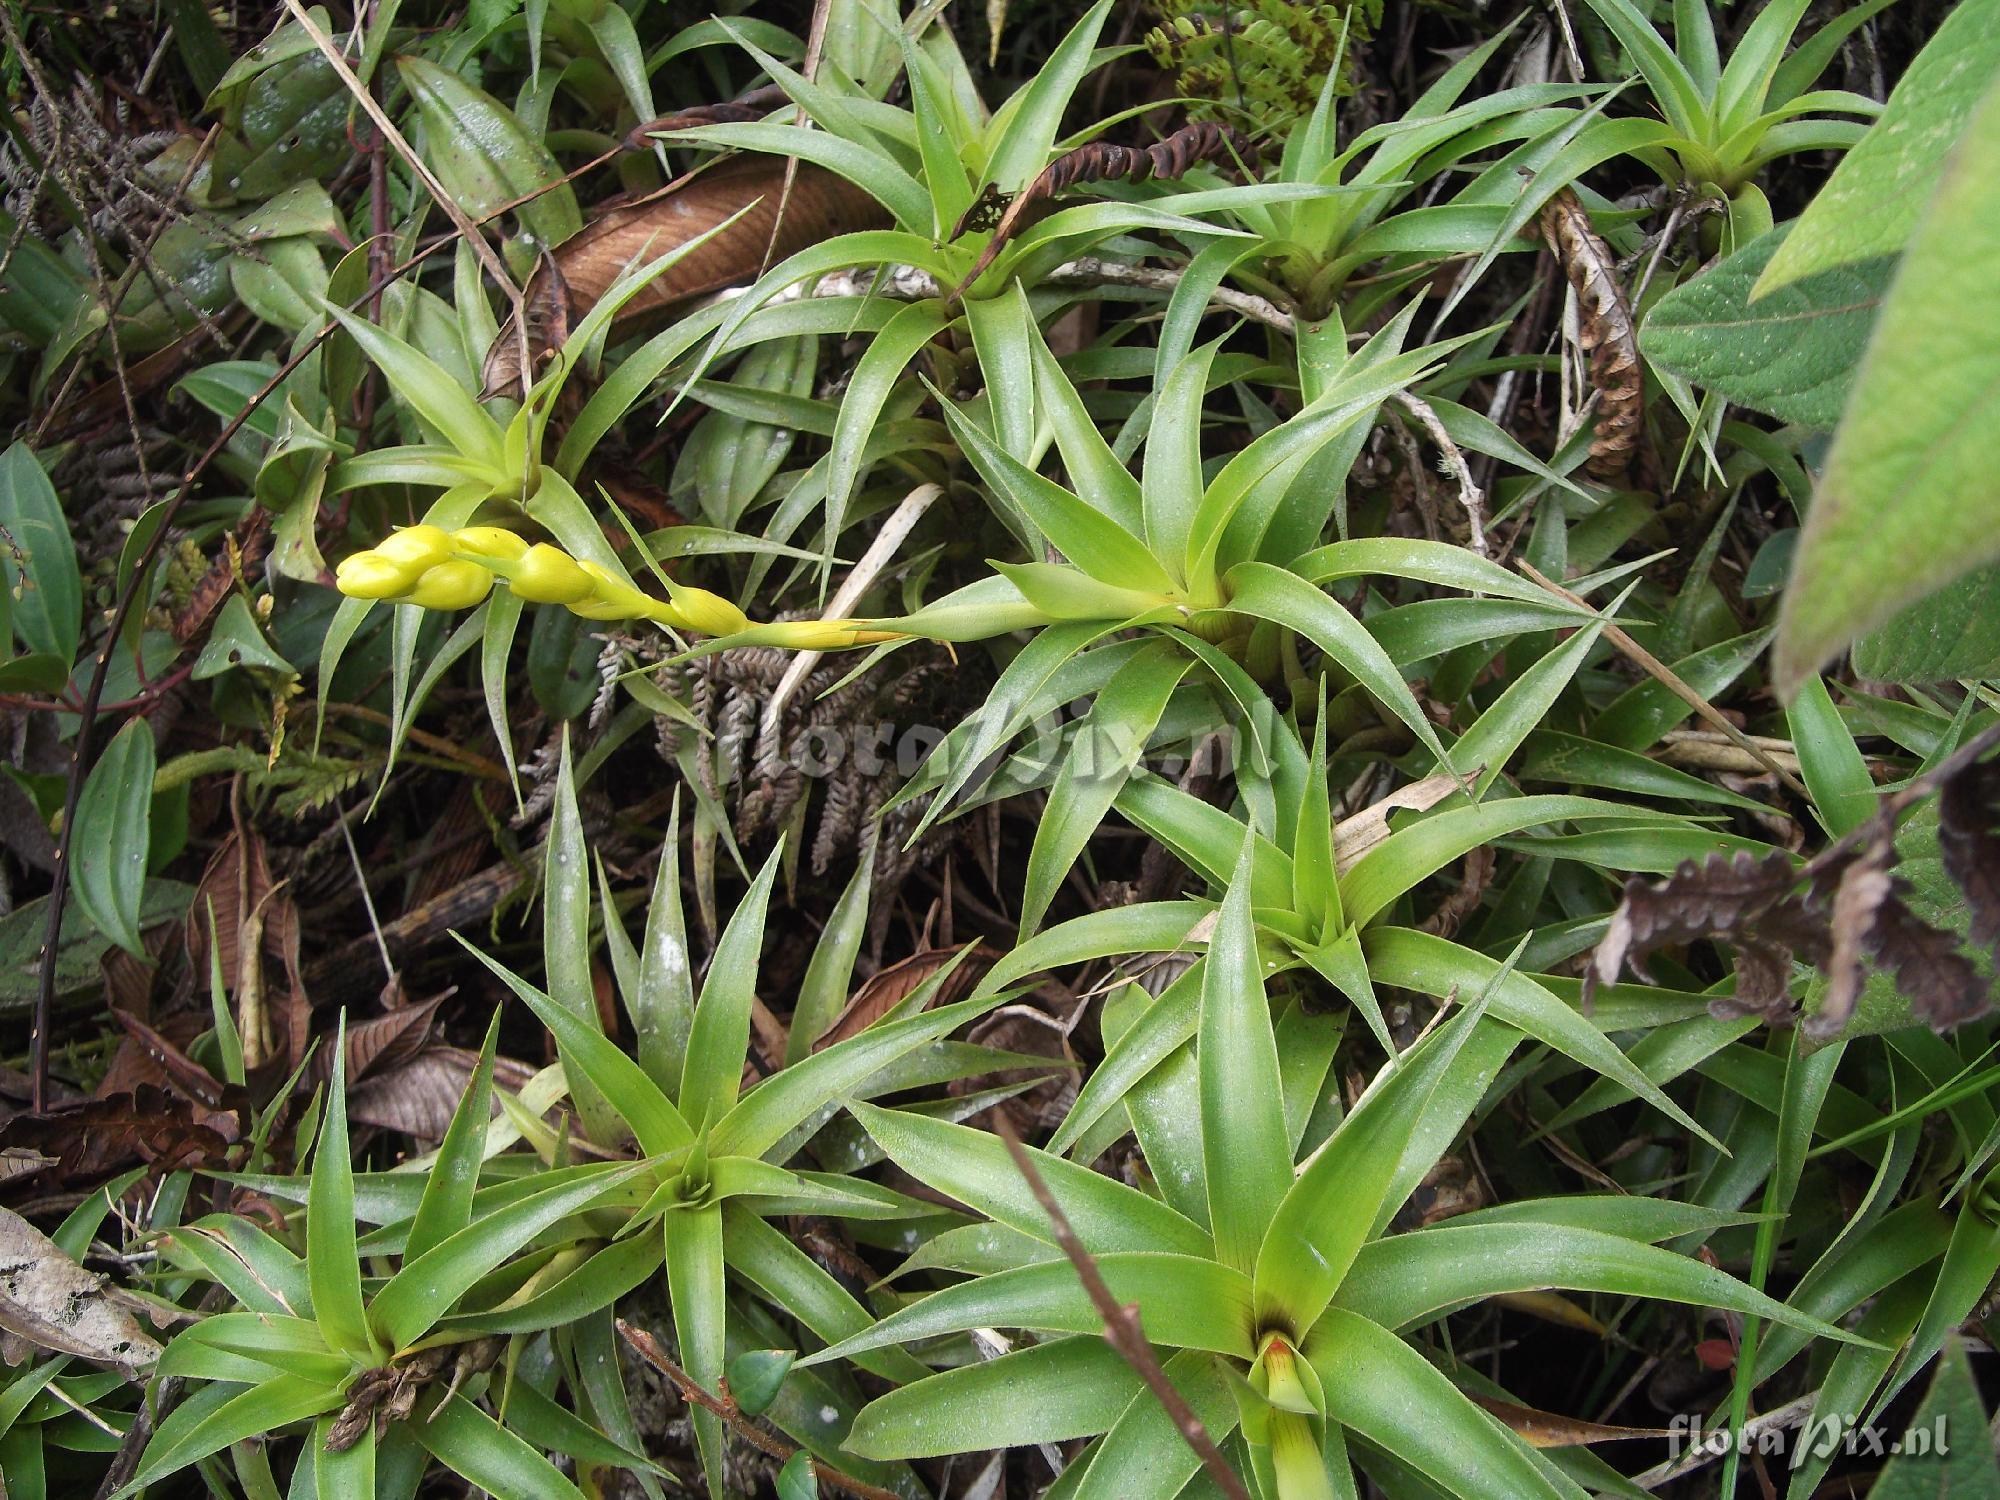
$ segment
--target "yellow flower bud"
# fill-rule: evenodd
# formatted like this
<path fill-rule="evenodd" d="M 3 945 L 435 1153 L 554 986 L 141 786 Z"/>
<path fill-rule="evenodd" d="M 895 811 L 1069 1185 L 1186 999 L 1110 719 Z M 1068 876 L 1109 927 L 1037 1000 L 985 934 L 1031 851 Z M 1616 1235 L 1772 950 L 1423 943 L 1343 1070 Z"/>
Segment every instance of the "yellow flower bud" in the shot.
<path fill-rule="evenodd" d="M 519 560 L 529 549 L 529 543 L 517 533 L 495 526 L 476 526 L 461 529 L 451 534 L 452 542 L 459 553 L 510 562 Z"/>
<path fill-rule="evenodd" d="M 586 559 L 577 564 L 593 581 L 593 591 L 590 597 L 570 603 L 571 611 L 584 618 L 596 620 L 620 620 L 648 616 L 656 610 L 655 602 L 604 566 Z"/>
<path fill-rule="evenodd" d="M 799 620 L 773 623 L 759 628 L 770 643 L 786 649 L 822 651 L 844 649 L 898 639 L 898 632 L 866 628 L 856 620 Z"/>
<path fill-rule="evenodd" d="M 730 635 L 747 628 L 750 623 L 740 608 L 730 601 L 710 591 L 694 587 L 683 587 L 675 591 L 673 609 L 685 622 L 688 629 L 714 636 Z"/>
<path fill-rule="evenodd" d="M 427 570 L 417 584 L 399 601 L 437 610 L 458 610 L 471 607 L 485 598 L 493 584 L 493 574 L 473 561 L 448 560 Z"/>
<path fill-rule="evenodd" d="M 338 589 L 349 597 L 380 600 L 399 596 L 412 586 L 418 571 L 398 564 L 372 551 L 362 551 L 342 560 L 335 571 Z"/>
<path fill-rule="evenodd" d="M 514 592 L 528 602 L 570 604 L 590 599 L 596 592 L 596 581 L 566 553 L 546 543 L 537 543 L 527 548 L 512 570 L 509 581 Z"/>
<path fill-rule="evenodd" d="M 383 540 L 374 550 L 380 556 L 392 562 L 420 573 L 424 569 L 449 559 L 452 554 L 451 538 L 437 526 L 421 524 L 398 530 Z"/>

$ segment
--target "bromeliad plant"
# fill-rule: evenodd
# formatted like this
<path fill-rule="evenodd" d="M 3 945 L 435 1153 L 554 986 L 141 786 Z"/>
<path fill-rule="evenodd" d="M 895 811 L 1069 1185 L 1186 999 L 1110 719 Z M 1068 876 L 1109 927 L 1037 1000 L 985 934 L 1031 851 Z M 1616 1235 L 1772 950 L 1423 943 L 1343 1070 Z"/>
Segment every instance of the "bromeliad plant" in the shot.
<path fill-rule="evenodd" d="M 852 1177 L 784 1166 L 846 1099 L 936 1084 L 1033 1061 L 986 1047 L 932 1045 L 993 1005 L 984 998 L 924 1009 L 951 972 L 945 969 L 873 1027 L 809 1054 L 742 1092 L 768 898 L 783 857 L 775 852 L 725 927 L 697 995 L 679 896 L 678 816 L 671 825 L 641 944 L 632 946 L 606 890 L 602 921 L 613 972 L 639 1040 L 636 1059 L 602 1034 L 593 994 L 588 859 L 565 754 L 545 880 L 545 991 L 482 954 L 475 955 L 551 1029 L 563 1071 L 534 1108 L 501 1094 L 507 1129 L 489 1125 L 494 1024 L 476 1074 L 429 1172 L 352 1173 L 341 1074 L 336 1065 L 309 1180 L 239 1176 L 242 1186 L 305 1207 L 305 1254 L 230 1215 L 194 1224 L 165 1242 L 169 1256 L 224 1286 L 241 1309 L 202 1320 L 170 1345 L 161 1369 L 206 1382 L 153 1436 L 135 1483 L 154 1481 L 249 1437 L 311 1421 L 308 1455 L 323 1495 L 409 1495 L 429 1453 L 476 1484 L 504 1493 L 575 1494 L 539 1450 L 650 1473 L 647 1460 L 599 1436 L 508 1373 L 492 1404 L 506 1419 L 498 1424 L 474 1404 L 489 1380 L 470 1347 L 498 1337 L 521 1341 L 598 1317 L 664 1268 L 682 1364 L 705 1389 L 718 1390 L 732 1333 L 725 1278 L 731 1272 L 783 1315 L 830 1342 L 866 1330 L 872 1314 L 766 1218 L 799 1213 L 881 1220 L 934 1216 L 929 1206 Z M 793 1426 L 800 1444 L 833 1458 L 858 1400 L 831 1384 Z M 596 1160 L 564 1166 L 568 1143 L 536 1113 L 566 1088 Z M 712 1495 L 723 1495 L 721 1419 L 702 1411 L 693 1420 Z M 910 1381 L 925 1373 L 907 1354 L 867 1354 L 859 1365 L 890 1381 Z M 845 993 L 856 945 L 838 942 L 818 982 Z M 460 1362 L 443 1395 L 433 1389 L 449 1358 Z M 537 1154 L 490 1154 L 524 1137 Z M 376 1260 L 401 1261 L 386 1277 L 369 1272 Z M 357 1238 L 357 1219 L 380 1226 Z"/>
<path fill-rule="evenodd" d="M 1603 1474 L 1594 1459 L 1538 1452 L 1504 1428 L 1404 1336 L 1456 1308 L 1501 1293 L 1559 1287 L 1730 1309 L 1853 1345 L 1856 1339 L 1654 1242 L 1716 1223 L 1706 1212 L 1644 1199 L 1564 1199 L 1511 1205 L 1417 1232 L 1389 1235 L 1389 1222 L 1456 1135 L 1523 1036 L 1488 1005 L 1512 966 L 1496 966 L 1488 991 L 1389 1062 L 1347 1116 L 1332 1125 L 1310 1107 L 1322 1079 L 1279 1048 L 1253 916 L 1252 854 L 1246 845 L 1208 941 L 1191 1063 L 1161 1067 L 1127 1101 L 1163 1200 L 1046 1152 L 1033 1159 L 1119 1304 L 1135 1304 L 1167 1374 L 1214 1437 L 1241 1428 L 1257 1485 L 1267 1500 L 1310 1500 L 1355 1492 L 1350 1463 L 1368 1471 L 1386 1453 L 1449 1495 L 1475 1500 L 1578 1496 Z M 1193 1478 L 1198 1461 L 1153 1397 L 1100 1337 L 1101 1319 L 1026 1185 L 992 1134 L 859 1105 L 859 1119 L 903 1171 L 989 1216 L 1005 1233 L 981 1241 L 974 1277 L 918 1298 L 866 1331 L 807 1358 L 807 1366 L 993 1327 L 1031 1330 L 1042 1342 L 941 1372 L 875 1400 L 861 1415 L 848 1446 L 866 1456 L 895 1458 L 1102 1435 L 1058 1486 L 1065 1500 L 1167 1500 Z M 924 1263 L 949 1269 L 952 1257 L 932 1252 Z"/>
<path fill-rule="evenodd" d="M 1843 9 L 1788 55 L 1787 47 L 1809 7 L 1809 0 L 1773 0 L 1751 20 L 1725 64 L 1720 56 L 1713 8 L 1696 0 L 1674 0 L 1674 41 L 1671 47 L 1632 0 L 1588 0 L 1592 10 L 1614 34 L 1644 81 L 1661 118 L 1644 124 L 1617 122 L 1638 132 L 1624 148 L 1672 184 L 1725 200 L 1730 248 L 1746 245 L 1773 227 L 1772 207 L 1755 178 L 1774 160 L 1802 152 L 1847 149 L 1859 139 L 1882 105 L 1866 96 L 1840 90 L 1815 90 L 1812 85 L 1834 60 L 1846 38 L 1893 0 L 1867 0 Z"/>

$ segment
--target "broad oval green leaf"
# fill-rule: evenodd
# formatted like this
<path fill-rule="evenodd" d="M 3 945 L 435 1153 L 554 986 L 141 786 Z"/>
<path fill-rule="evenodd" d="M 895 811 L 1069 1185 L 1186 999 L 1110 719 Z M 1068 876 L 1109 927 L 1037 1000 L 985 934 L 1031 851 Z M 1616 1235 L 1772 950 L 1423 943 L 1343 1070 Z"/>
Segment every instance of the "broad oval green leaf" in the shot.
<path fill-rule="evenodd" d="M 1790 228 L 1784 226 L 1740 249 L 1667 294 L 1650 310 L 1640 331 L 1640 349 L 1651 361 L 1729 400 L 1801 426 L 1829 432 L 1836 426 L 1892 270 L 1891 260 L 1880 257 L 1821 272 L 1751 302 L 1751 287 L 1786 239 Z"/>
<path fill-rule="evenodd" d="M 423 125 L 426 160 L 463 209 L 479 220 L 522 198 L 536 195 L 513 211 L 543 245 L 551 249 L 582 228 L 574 193 L 547 148 L 500 102 L 447 69 L 424 58 L 405 54 L 396 58 L 396 69 L 417 105 Z"/>
<path fill-rule="evenodd" d="M 156 755 L 150 722 L 135 717 L 120 731 L 91 770 L 79 799 L 71 844 L 73 858 L 71 895 L 100 931 L 130 953 L 143 958 L 139 921 L 151 833 L 151 812 Z"/>
<path fill-rule="evenodd" d="M 5 528 L 5 541 L 0 543 L 0 584 L 11 597 L 13 629 L 30 650 L 57 659 L 65 677 L 80 640 L 83 603 L 78 558 L 60 502 L 38 458 L 24 442 L 15 442 L 0 457 L 0 526 Z M 4 625 L 0 625 L 0 657 L 9 652 Z"/>
<path fill-rule="evenodd" d="M 1893 282 L 1806 524 L 1781 616 L 1776 652 L 1776 686 L 1788 698 L 1802 678 L 1859 635 L 1918 598 L 2000 556 L 2000 493 L 1992 482 L 1988 427 L 2000 403 L 2000 299 L 1992 294 L 1993 265 L 2000 262 L 2000 88 L 1989 93 L 1960 142 Z"/>

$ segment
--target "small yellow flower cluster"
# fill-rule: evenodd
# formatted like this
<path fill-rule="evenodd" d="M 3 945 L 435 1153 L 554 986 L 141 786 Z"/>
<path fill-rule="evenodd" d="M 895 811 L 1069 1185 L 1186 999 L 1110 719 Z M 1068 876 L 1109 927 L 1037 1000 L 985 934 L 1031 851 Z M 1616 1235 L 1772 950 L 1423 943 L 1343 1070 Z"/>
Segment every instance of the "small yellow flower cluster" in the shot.
<path fill-rule="evenodd" d="M 532 543 L 504 528 L 477 525 L 450 532 L 424 523 L 399 530 L 373 548 L 348 556 L 335 572 L 340 592 L 351 597 L 384 600 L 443 610 L 465 609 L 483 601 L 498 576 L 524 601 L 561 605 L 592 620 L 650 619 L 673 628 L 725 636 L 748 628 L 750 621 L 733 603 L 707 590 L 673 584 L 671 602 L 654 599 L 594 561 L 575 558 L 549 543 Z"/>

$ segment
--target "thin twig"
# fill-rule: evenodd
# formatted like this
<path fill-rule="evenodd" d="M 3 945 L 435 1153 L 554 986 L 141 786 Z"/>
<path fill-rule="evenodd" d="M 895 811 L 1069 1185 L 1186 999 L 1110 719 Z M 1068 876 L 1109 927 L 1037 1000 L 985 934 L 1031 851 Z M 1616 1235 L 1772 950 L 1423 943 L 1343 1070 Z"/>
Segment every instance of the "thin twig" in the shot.
<path fill-rule="evenodd" d="M 296 0 L 282 1 L 317 47 L 344 86 L 393 148 L 400 154 L 467 243 L 508 300 L 520 338 L 524 370 L 529 368 L 523 295 L 498 254 L 479 232 L 472 220 L 417 153 L 366 86 L 362 84 L 328 34 Z"/>
<path fill-rule="evenodd" d="M 652 1335 L 621 1318 L 614 1323 L 623 1340 L 649 1365 L 668 1378 L 684 1399 L 713 1413 L 762 1452 L 783 1462 L 789 1460 L 799 1449 L 775 1437 L 747 1417 L 733 1399 L 708 1392 L 670 1358 Z M 852 1476 L 815 1458 L 810 1461 L 817 1480 L 867 1500 L 902 1500 L 902 1496 Z"/>
<path fill-rule="evenodd" d="M 1056 284 L 1119 285 L 1172 292 L 1180 284 L 1182 273 L 1170 269 L 1129 265 L 1093 257 L 1081 257 L 1054 268 L 1043 280 Z M 1266 298 L 1219 285 L 1209 294 L 1209 304 L 1239 313 L 1250 320 L 1286 333 L 1294 333 L 1296 321 L 1292 313 Z"/>
<path fill-rule="evenodd" d="M 1002 1111 L 995 1114 L 996 1131 L 1050 1222 L 1057 1243 L 1067 1256 L 1104 1323 L 1104 1338 L 1150 1389 L 1221 1492 L 1230 1500 L 1250 1500 L 1246 1489 L 1184 1397 L 1167 1378 L 1142 1329 L 1138 1304 L 1118 1304 L 1093 1258 L 1078 1239 L 1069 1220 Z"/>
<path fill-rule="evenodd" d="M 823 618 L 834 620 L 847 618 L 931 505 L 944 493 L 939 485 L 927 483 L 914 488 L 891 515 L 823 610 Z M 808 651 L 796 653 L 766 705 L 760 724 L 760 734 L 776 734 L 786 704 L 820 661 L 823 653 Z"/>
<path fill-rule="evenodd" d="M 1765 750 L 1717 710 L 1714 705 L 1616 625 L 1607 621 L 1603 632 L 1606 639 L 1720 732 L 1798 795 L 1810 800 L 1808 789 Z M 1524 559 L 1515 560 L 1520 572 L 1554 595 L 1594 615 L 1599 612 L 1581 596 L 1546 577 Z"/>
<path fill-rule="evenodd" d="M 1688 1452 L 1635 1476 L 1631 1483 L 1643 1490 L 1652 1490 L 1704 1467 L 1727 1453 L 1742 1451 L 1741 1444 L 1748 1443 L 1754 1452 L 1757 1440 L 1764 1432 L 1796 1427 L 1810 1412 L 1820 1393 L 1815 1391 L 1752 1418 L 1732 1440 L 1719 1443 L 1696 1443 Z"/>
<path fill-rule="evenodd" d="M 1482 557 L 1490 555 L 1484 527 L 1484 498 L 1482 490 L 1475 482 L 1463 453 L 1447 431 L 1434 409 L 1420 397 L 1399 390 L 1392 393 L 1391 399 L 1411 413 L 1426 430 L 1440 449 L 1446 462 L 1458 483 L 1460 502 L 1468 518 L 1471 549 Z"/>

